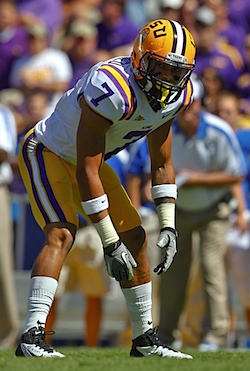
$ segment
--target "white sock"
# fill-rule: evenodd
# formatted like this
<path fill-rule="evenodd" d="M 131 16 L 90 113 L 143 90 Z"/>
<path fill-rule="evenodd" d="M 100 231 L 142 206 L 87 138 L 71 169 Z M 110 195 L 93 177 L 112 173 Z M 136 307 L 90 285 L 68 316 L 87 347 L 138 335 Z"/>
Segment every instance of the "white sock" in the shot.
<path fill-rule="evenodd" d="M 132 330 L 132 340 L 144 333 L 148 330 L 153 327 L 152 324 L 152 298 L 151 294 L 152 290 L 151 286 L 151 282 L 145 284 L 130 288 L 123 288 L 122 291 L 125 297 L 130 317 L 131 324 Z"/>
<path fill-rule="evenodd" d="M 24 332 L 26 332 L 33 327 L 37 327 L 37 323 L 38 321 L 44 325 L 45 325 L 48 314 L 51 307 L 58 284 L 58 281 L 54 278 L 42 276 L 36 276 L 31 279 L 30 284 L 30 288 L 29 292 L 27 314 L 25 328 Z"/>

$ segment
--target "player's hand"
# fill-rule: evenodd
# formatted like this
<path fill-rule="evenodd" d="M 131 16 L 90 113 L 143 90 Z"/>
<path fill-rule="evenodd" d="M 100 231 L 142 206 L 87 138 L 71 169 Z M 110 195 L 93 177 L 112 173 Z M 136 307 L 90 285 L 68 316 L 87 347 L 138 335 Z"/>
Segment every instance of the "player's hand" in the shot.
<path fill-rule="evenodd" d="M 118 281 L 124 281 L 131 280 L 133 276 L 133 268 L 137 268 L 137 263 L 130 252 L 124 244 L 119 239 L 118 241 L 104 248 L 104 258 L 107 270 L 109 275 L 114 278 Z"/>
<path fill-rule="evenodd" d="M 177 251 L 176 244 L 177 233 L 175 229 L 166 227 L 161 230 L 160 235 L 158 239 L 157 246 L 161 248 L 162 250 L 163 259 L 161 263 L 155 268 L 154 267 L 154 272 L 158 274 L 159 275 L 167 271 L 167 270 L 170 266 Z"/>

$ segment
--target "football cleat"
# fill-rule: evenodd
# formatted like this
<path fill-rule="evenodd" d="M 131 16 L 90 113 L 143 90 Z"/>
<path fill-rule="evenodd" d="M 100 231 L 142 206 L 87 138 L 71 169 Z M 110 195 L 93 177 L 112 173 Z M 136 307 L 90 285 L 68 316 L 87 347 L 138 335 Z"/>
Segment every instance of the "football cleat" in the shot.
<path fill-rule="evenodd" d="M 21 336 L 21 341 L 16 350 L 14 354 L 18 357 L 35 357 L 56 358 L 62 358 L 66 356 L 57 351 L 46 342 L 46 333 L 40 323 L 38 321 L 38 327 L 34 327 L 29 330 Z"/>
<path fill-rule="evenodd" d="M 170 358 L 187 359 L 192 359 L 192 356 L 175 350 L 171 348 L 166 346 L 165 344 L 161 342 L 157 336 L 157 329 L 150 329 L 143 334 L 132 341 L 132 347 L 130 352 L 130 356 L 137 357 L 141 357 L 145 356 L 156 355 L 162 357 Z"/>

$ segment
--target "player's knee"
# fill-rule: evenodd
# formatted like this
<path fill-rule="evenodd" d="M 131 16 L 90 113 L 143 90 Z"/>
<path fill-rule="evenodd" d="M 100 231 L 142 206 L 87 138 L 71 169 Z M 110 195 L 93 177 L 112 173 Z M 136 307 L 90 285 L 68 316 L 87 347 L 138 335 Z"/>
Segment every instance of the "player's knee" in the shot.
<path fill-rule="evenodd" d="M 49 245 L 54 247 L 54 248 L 58 249 L 67 254 L 71 248 L 73 244 L 74 240 L 74 237 L 72 233 L 66 228 L 53 228 L 50 232 L 47 237 L 48 243 Z"/>
<path fill-rule="evenodd" d="M 129 247 L 132 252 L 134 252 L 138 253 L 141 249 L 146 248 L 147 238 L 144 228 L 141 226 L 137 226 L 137 227 L 128 231 L 121 233 L 121 238 L 125 245 Z"/>
<path fill-rule="evenodd" d="M 72 246 L 74 241 L 74 237 L 70 231 L 66 228 L 62 228 L 61 231 L 61 235 L 60 237 L 63 244 L 64 245 L 69 246 L 70 249 L 71 247 Z"/>
<path fill-rule="evenodd" d="M 134 237 L 135 239 L 140 245 L 144 245 L 147 239 L 147 236 L 144 228 L 141 225 L 137 227 L 133 230 L 134 234 Z"/>

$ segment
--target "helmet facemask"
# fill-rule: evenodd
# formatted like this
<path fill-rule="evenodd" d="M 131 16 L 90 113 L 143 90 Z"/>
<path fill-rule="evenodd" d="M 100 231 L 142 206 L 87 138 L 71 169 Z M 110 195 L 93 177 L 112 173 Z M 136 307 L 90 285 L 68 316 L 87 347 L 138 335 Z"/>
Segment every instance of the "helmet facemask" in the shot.
<path fill-rule="evenodd" d="M 194 65 L 185 63 L 185 57 L 176 55 L 173 53 L 169 53 L 170 55 L 165 58 L 153 52 L 147 52 L 141 57 L 140 61 L 138 71 L 142 78 L 138 83 L 147 96 L 154 101 L 158 102 L 163 109 L 168 104 L 177 101 L 186 85 L 194 68 Z M 164 77 L 164 69 L 168 68 L 168 75 L 171 74 L 171 79 L 167 80 Z"/>

